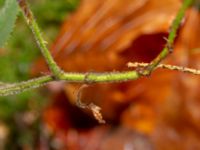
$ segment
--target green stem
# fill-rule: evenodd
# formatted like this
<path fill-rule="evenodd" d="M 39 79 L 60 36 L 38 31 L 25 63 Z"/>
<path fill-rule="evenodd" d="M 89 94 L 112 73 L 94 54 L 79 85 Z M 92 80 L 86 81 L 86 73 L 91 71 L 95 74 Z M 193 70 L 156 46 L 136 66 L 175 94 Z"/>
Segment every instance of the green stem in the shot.
<path fill-rule="evenodd" d="M 5 96 L 12 95 L 16 94 L 21 93 L 30 89 L 38 88 L 39 87 L 51 81 L 53 81 L 53 77 L 51 76 L 42 76 L 44 77 L 35 78 L 37 79 L 32 79 L 30 80 L 17 83 L 8 84 L 4 83 L 5 84 L 1 83 L 0 90 L 0 96 Z"/>
<path fill-rule="evenodd" d="M 135 71 L 129 71 L 125 72 L 117 72 L 99 73 L 64 73 L 61 79 L 58 80 L 63 80 L 67 82 L 87 83 L 110 82 L 120 82 L 138 79 L 140 75 Z M 48 75 L 46 76 L 41 77 L 34 79 L 33 79 L 26 81 L 17 83 L 9 84 L 4 84 L 4 86 L 1 82 L 0 91 L 0 96 L 4 96 L 16 94 L 32 89 L 42 86 L 49 82 L 53 81 L 57 81 L 56 80 L 53 76 Z"/>
<path fill-rule="evenodd" d="M 145 69 L 140 72 L 143 75 L 149 75 L 163 59 L 165 59 L 168 55 L 170 53 L 173 51 L 173 46 L 177 33 L 178 30 L 181 24 L 181 22 L 184 17 L 184 15 L 187 9 L 191 4 L 194 1 L 192 0 L 184 0 L 184 1 L 176 16 L 176 17 L 173 22 L 171 27 L 170 30 L 167 40 L 167 42 L 165 46 L 158 56 L 153 60 L 151 62 Z"/>

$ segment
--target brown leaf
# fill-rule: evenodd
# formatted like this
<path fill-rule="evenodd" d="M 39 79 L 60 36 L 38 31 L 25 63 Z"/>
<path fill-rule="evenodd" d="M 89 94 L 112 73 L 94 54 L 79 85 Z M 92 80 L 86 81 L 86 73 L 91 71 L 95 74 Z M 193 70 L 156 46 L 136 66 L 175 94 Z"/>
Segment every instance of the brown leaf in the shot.
<path fill-rule="evenodd" d="M 134 0 L 83 0 L 78 9 L 64 24 L 58 37 L 51 49 L 57 63 L 66 71 L 78 71 L 82 72 L 123 70 L 127 70 L 126 63 L 130 61 L 140 61 L 149 62 L 160 52 L 165 43 L 164 39 L 167 35 L 170 24 L 180 6 L 180 0 L 142 0 L 138 1 Z M 196 76 L 159 69 L 154 72 L 149 78 L 142 78 L 138 80 L 124 83 L 106 84 L 95 84 L 88 87 L 83 93 L 83 100 L 87 103 L 92 102 L 101 107 L 104 117 L 108 123 L 129 128 L 133 131 L 136 131 L 148 135 L 157 149 L 199 149 L 200 113 L 200 99 L 198 91 L 200 90 L 200 78 Z M 188 12 L 176 40 L 174 53 L 165 61 L 167 63 L 176 64 L 190 67 L 199 68 L 200 52 L 199 54 L 200 44 L 198 36 L 200 35 L 200 13 L 195 8 L 191 8 Z M 77 97 L 74 93 L 78 88 L 79 85 L 70 84 L 66 84 L 56 92 L 65 91 L 65 95 L 62 95 L 63 101 L 68 100 L 73 107 Z M 45 71 L 44 63 L 41 59 L 36 66 L 37 69 L 32 72 Z M 61 112 L 72 117 L 71 112 Z M 76 116 L 78 121 L 82 117 Z M 57 122 L 55 117 L 51 120 Z M 100 132 L 95 132 L 96 137 Z M 111 139 L 106 143 L 112 143 Z M 115 139 L 114 142 L 120 141 Z M 75 126 L 72 123 L 71 127 Z M 59 125 L 57 129 L 59 132 Z M 62 111 L 63 108 L 59 107 Z M 47 110 L 47 116 L 49 115 Z"/>

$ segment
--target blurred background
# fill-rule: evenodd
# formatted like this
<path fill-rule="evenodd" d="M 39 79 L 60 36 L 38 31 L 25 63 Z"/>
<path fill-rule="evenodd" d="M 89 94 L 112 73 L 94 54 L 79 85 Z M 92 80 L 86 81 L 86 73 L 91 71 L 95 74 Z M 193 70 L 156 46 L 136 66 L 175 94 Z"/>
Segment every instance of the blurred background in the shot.
<path fill-rule="evenodd" d="M 75 104 L 78 90 L 81 85 L 62 82 L 53 82 L 44 87 L 17 95 L 4 97 L 0 97 L 0 149 L 23 150 L 108 150 L 112 149 L 119 150 L 200 150 L 200 77 L 180 72 L 158 69 L 150 77 L 124 83 L 94 84 L 90 85 L 82 91 L 82 100 L 86 103 L 92 102 L 101 107 L 106 124 L 99 124 L 94 118 L 90 111 L 77 108 Z M 77 72 L 97 72 L 131 70 L 126 66 L 127 62 L 150 62 L 162 49 L 166 42 L 163 37 L 167 37 L 171 23 L 181 5 L 182 1 L 178 0 L 97 0 L 28 0 L 30 6 L 39 24 L 53 56 L 61 68 L 66 71 Z M 28 79 L 50 73 L 43 59 L 31 33 L 20 13 L 11 37 L 4 47 L 0 49 L 0 80 L 7 82 L 23 81 Z M 197 0 L 187 11 L 174 45 L 174 51 L 163 63 L 178 65 L 200 69 L 200 42 L 199 38 L 200 32 L 200 5 Z M 0 8 L 3 4 L 5 0 L 0 0 Z"/>

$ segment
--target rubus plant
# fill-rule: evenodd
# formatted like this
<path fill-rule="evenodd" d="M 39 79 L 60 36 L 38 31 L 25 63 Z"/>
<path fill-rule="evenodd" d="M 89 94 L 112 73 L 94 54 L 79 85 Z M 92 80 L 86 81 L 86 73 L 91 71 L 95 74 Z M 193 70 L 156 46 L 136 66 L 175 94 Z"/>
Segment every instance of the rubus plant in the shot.
<path fill-rule="evenodd" d="M 0 48 L 6 42 L 10 35 L 13 29 L 19 10 L 23 13 L 25 19 L 27 24 L 32 31 L 33 35 L 42 54 L 46 62 L 51 73 L 50 75 L 46 75 L 36 78 L 21 82 L 15 83 L 8 83 L 0 82 L 0 96 L 6 96 L 16 94 L 32 89 L 42 86 L 50 82 L 55 81 L 61 81 L 77 83 L 82 83 L 83 85 L 80 89 L 77 96 L 77 105 L 78 107 L 91 109 L 96 119 L 101 123 L 105 122 L 102 118 L 99 107 L 93 104 L 88 105 L 81 102 L 81 89 L 85 87 L 88 84 L 99 83 L 122 82 L 126 82 L 131 80 L 135 80 L 143 76 L 149 76 L 155 69 L 159 67 L 172 70 L 176 70 L 190 73 L 200 75 L 200 71 L 195 69 L 178 66 L 174 66 L 170 65 L 160 64 L 160 62 L 168 56 L 173 50 L 173 46 L 177 33 L 185 14 L 186 10 L 192 5 L 199 6 L 199 2 L 195 0 L 184 0 L 182 5 L 175 18 L 171 25 L 169 34 L 166 40 L 165 46 L 158 56 L 149 63 L 133 63 L 129 62 L 127 67 L 134 67 L 136 70 L 117 72 L 118 71 L 108 72 L 87 72 L 83 73 L 75 72 L 66 72 L 61 69 L 54 60 L 50 52 L 47 47 L 47 42 L 43 38 L 39 27 L 32 12 L 27 4 L 26 0 L 6 0 L 4 6 L 0 12 Z"/>

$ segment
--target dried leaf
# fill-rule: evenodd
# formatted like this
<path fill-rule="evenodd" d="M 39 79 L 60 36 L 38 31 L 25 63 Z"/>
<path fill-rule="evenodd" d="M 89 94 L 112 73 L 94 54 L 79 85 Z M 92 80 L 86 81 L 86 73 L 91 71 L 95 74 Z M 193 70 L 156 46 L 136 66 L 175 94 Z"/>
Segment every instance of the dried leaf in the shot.
<path fill-rule="evenodd" d="M 160 51 L 165 43 L 163 37 L 167 36 L 169 26 L 180 5 L 180 1 L 168 0 L 161 1 L 155 0 L 143 0 L 139 1 L 131 0 L 83 0 L 79 8 L 64 24 L 58 37 L 51 50 L 58 64 L 66 71 L 103 71 L 126 70 L 126 63 L 130 61 L 141 61 L 148 62 L 154 58 Z M 199 135 L 197 134 L 200 129 L 200 99 L 199 95 L 200 85 L 200 78 L 195 76 L 191 75 L 158 69 L 148 78 L 143 78 L 135 81 L 124 83 L 91 85 L 84 91 L 82 99 L 88 103 L 92 102 L 101 107 L 103 116 L 107 122 L 122 127 L 127 127 L 132 130 L 149 136 L 157 149 L 167 150 L 170 149 L 199 149 Z M 200 54 L 198 50 L 200 49 L 200 44 L 198 36 L 200 35 L 200 14 L 197 9 L 191 8 L 188 12 L 176 40 L 174 53 L 164 62 L 189 67 L 200 68 Z M 70 84 L 66 84 L 63 86 L 65 93 L 62 98 L 69 101 L 71 105 L 75 105 L 76 97 L 74 93 L 78 88 L 78 85 Z M 37 64 L 37 69 L 46 70 L 41 60 Z M 113 145 L 111 140 L 108 140 L 110 145 Z M 116 145 L 118 140 L 113 140 Z M 99 132 L 93 133 L 97 136 Z M 69 116 L 73 115 L 68 112 Z M 101 139 L 97 138 L 97 142 Z"/>

